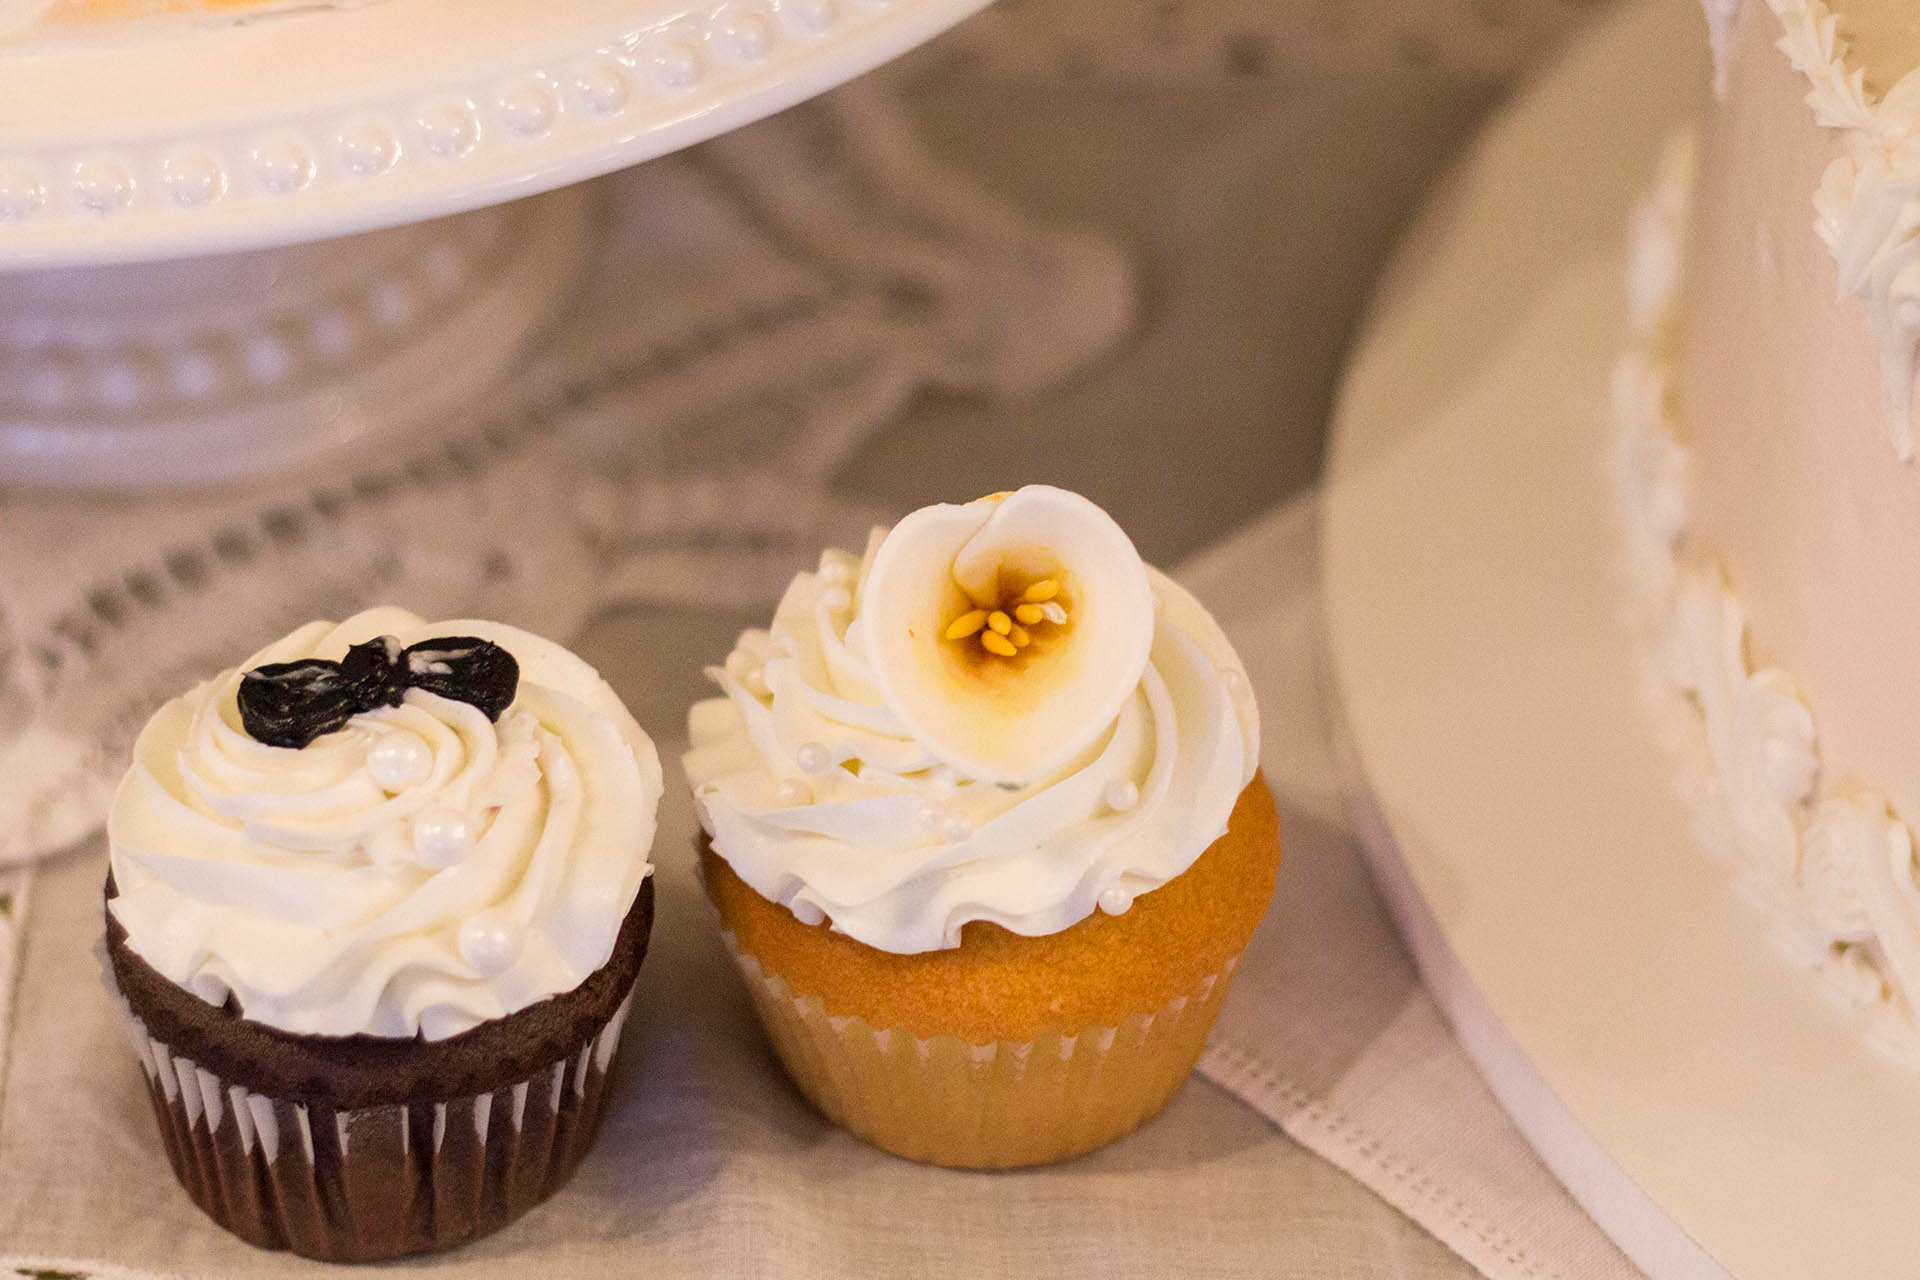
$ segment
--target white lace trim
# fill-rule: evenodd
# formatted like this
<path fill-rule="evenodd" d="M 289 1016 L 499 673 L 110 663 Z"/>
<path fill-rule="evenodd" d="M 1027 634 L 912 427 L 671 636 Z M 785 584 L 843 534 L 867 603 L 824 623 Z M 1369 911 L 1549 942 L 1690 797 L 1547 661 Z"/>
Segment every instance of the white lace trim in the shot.
<path fill-rule="evenodd" d="M 1678 436 L 1671 355 L 1679 260 L 1693 170 L 1692 138 L 1687 134 L 1670 146 L 1654 189 L 1634 215 L 1629 260 L 1631 336 L 1615 372 L 1616 460 L 1630 571 L 1656 633 L 1663 636 L 1658 675 L 1648 672 L 1681 763 L 1681 790 L 1695 808 L 1697 838 L 1734 865 L 1735 892 L 1762 916 L 1770 944 L 1782 958 L 1811 976 L 1823 999 L 1854 1019 L 1871 1048 L 1902 1067 L 1920 1071 L 1920 1030 L 1913 1011 L 1920 993 L 1920 883 L 1912 835 L 1881 794 L 1854 782 L 1822 777 L 1814 715 L 1785 671 L 1751 664 L 1745 614 L 1717 565 L 1687 554 L 1686 451 Z"/>

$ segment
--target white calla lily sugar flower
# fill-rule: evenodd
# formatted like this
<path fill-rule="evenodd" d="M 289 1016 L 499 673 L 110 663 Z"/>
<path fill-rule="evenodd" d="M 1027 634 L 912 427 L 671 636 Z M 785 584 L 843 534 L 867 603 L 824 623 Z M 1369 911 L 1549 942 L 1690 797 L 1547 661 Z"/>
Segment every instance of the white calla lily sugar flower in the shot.
<path fill-rule="evenodd" d="M 1138 685 L 1153 643 L 1155 610 L 1146 568 L 1128 536 L 1106 512 L 1082 496 L 1049 486 L 1037 485 L 959 505 L 930 505 L 904 518 L 876 548 L 860 591 L 859 609 L 872 675 L 886 703 L 916 743 L 956 772 L 976 780 L 1021 786 L 1074 758 L 1105 732 Z"/>

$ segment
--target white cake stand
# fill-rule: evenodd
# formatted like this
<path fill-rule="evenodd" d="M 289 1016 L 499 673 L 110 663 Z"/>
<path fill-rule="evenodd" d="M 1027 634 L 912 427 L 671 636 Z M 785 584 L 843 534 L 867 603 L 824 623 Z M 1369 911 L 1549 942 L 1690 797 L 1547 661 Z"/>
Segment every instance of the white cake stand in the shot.
<path fill-rule="evenodd" d="M 1621 252 L 1629 206 L 1649 181 L 1664 134 L 1698 107 L 1708 79 L 1698 7 L 1683 0 L 1640 0 L 1614 12 L 1493 127 L 1415 225 L 1382 289 L 1339 400 L 1326 507 L 1324 558 L 1330 638 L 1357 756 L 1372 791 L 1362 816 L 1373 866 L 1428 981 L 1496 1094 L 1549 1165 L 1622 1247 L 1654 1277 L 1914 1277 L 1920 1266 L 1920 1079 L 1880 1062 L 1802 977 L 1774 957 L 1722 866 L 1694 843 L 1651 712 L 1642 702 L 1638 639 L 1629 628 L 1608 465 L 1610 364 L 1625 340 Z"/>
<path fill-rule="evenodd" d="M 839 85 L 949 27 L 987 2 L 983 0 L 375 0 L 358 7 L 296 9 L 240 23 L 124 25 L 113 32 L 0 34 L 0 484 L 191 485 L 237 481 L 299 465 L 430 420 L 506 371 L 561 310 L 586 259 L 594 227 L 588 199 L 568 185 L 706 139 Z M 549 192 L 506 211 L 489 207 Z"/>

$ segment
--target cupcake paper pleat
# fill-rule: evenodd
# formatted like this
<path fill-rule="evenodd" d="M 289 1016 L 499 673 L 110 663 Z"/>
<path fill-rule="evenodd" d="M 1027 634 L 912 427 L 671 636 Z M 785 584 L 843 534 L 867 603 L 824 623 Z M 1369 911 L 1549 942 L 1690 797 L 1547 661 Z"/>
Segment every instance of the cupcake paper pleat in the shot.
<path fill-rule="evenodd" d="M 1131 1016 L 1120 1025 L 976 1046 L 956 1036 L 920 1037 L 902 1028 L 875 1029 L 861 1018 L 831 1015 L 818 997 L 800 996 L 723 932 L 724 939 L 745 979 L 767 1033 L 792 1080 L 827 1118 L 887 1151 L 909 1158 L 953 1167 L 994 1168 L 1042 1164 L 1091 1151 L 1129 1133 L 1162 1108 L 1190 1074 L 1232 980 L 1239 956 L 1160 1008 Z"/>
<path fill-rule="evenodd" d="M 347 1111 L 269 1097 L 223 1080 L 150 1035 L 141 1020 L 122 1004 L 171 1166 L 185 1191 L 209 1216 L 250 1243 L 331 1261 L 373 1260 L 455 1245 L 497 1229 L 548 1197 L 568 1178 L 584 1155 L 602 1118 L 608 1078 L 633 998 L 630 992 L 605 1027 L 573 1053 L 510 1087 L 443 1101 L 386 1104 Z"/>

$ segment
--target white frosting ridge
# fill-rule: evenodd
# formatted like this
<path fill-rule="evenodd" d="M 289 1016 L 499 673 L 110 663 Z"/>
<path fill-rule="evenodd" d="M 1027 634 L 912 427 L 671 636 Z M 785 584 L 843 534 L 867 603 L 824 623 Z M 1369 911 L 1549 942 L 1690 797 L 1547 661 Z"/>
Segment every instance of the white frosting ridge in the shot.
<path fill-rule="evenodd" d="M 1691 138 L 1672 147 L 1654 189 L 1633 219 L 1628 274 L 1632 336 L 1615 372 L 1617 461 L 1630 571 L 1664 635 L 1662 673 L 1683 725 L 1683 790 L 1696 807 L 1702 842 L 1734 863 L 1736 890 L 1766 921 L 1768 939 L 1781 958 L 1813 975 L 1822 997 L 1855 1019 L 1870 1046 L 1897 1064 L 1920 1071 L 1920 873 L 1910 832 L 1880 793 L 1850 780 L 1824 778 L 1814 715 L 1789 675 L 1778 667 L 1753 668 L 1744 612 L 1718 565 L 1692 551 L 1687 539 L 1686 458 L 1675 407 L 1671 350 L 1692 163 Z"/>
<path fill-rule="evenodd" d="M 1033 723 L 1029 700 L 1015 689 L 1003 709 L 969 691 L 971 717 L 1003 715 L 1068 748 L 1063 758 L 1049 745 L 1026 754 L 1046 767 L 1016 782 L 999 767 L 1012 757 L 995 754 L 1003 726 L 929 734 L 939 715 L 904 716 L 876 676 L 871 637 L 930 606 L 912 591 L 866 591 L 876 562 L 886 568 L 906 546 L 922 574 L 943 584 L 967 558 L 936 549 L 982 545 L 970 537 L 923 541 L 910 516 L 892 549 L 878 530 L 864 559 L 832 549 L 788 587 L 768 631 L 746 631 L 724 669 L 709 670 L 725 695 L 693 706 L 685 767 L 714 849 L 761 895 L 883 951 L 909 953 L 959 946 L 964 925 L 982 919 L 1032 937 L 1057 932 L 1100 910 L 1123 913 L 1136 897 L 1180 875 L 1225 829 L 1235 801 L 1257 770 L 1259 721 L 1242 665 L 1213 619 L 1184 589 L 1141 563 L 1128 542 L 1096 579 L 1070 580 L 1073 615 L 1055 649 L 999 675 L 1053 684 L 1044 662 L 1062 661 L 1066 684 L 1092 669 L 1083 705 L 1046 704 L 1059 723 Z M 1081 537 L 1084 500 L 1036 486 L 1006 498 L 1006 509 L 1037 503 L 1016 525 L 1034 564 L 1054 565 L 1053 552 Z M 1137 659 L 1110 642 L 1104 655 L 1069 652 L 1113 638 L 1078 626 L 1105 617 L 1118 632 L 1143 625 L 1148 639 Z M 907 668 L 923 698 L 937 693 L 942 677 L 932 663 Z M 963 525 L 954 512 L 984 513 L 967 508 L 929 508 L 941 522 Z M 1145 590 L 1137 600 L 1126 577 L 1129 559 Z M 965 609 L 965 593 L 940 607 Z"/>
<path fill-rule="evenodd" d="M 572 989 L 610 959 L 617 933 L 647 874 L 662 780 L 654 745 L 593 668 L 556 644 L 511 627 L 471 619 L 429 624 L 399 609 L 376 609 L 339 623 L 312 623 L 163 707 L 142 731 L 107 827 L 118 895 L 110 905 L 133 950 L 163 976 L 215 1005 L 233 996 L 248 1019 L 303 1034 L 444 1038 Z M 474 706 L 417 689 L 298 749 L 264 745 L 242 729 L 235 696 L 243 671 L 268 663 L 343 656 L 348 646 L 383 634 L 407 645 L 438 636 L 478 635 L 511 652 L 521 668 L 517 696 L 495 724 Z"/>

